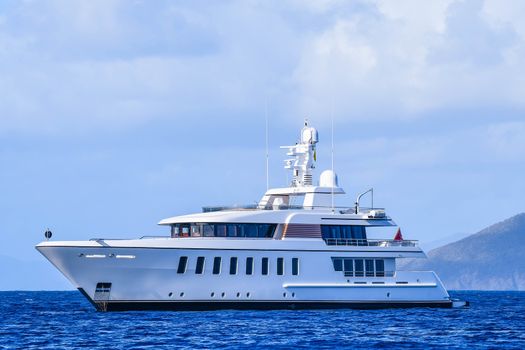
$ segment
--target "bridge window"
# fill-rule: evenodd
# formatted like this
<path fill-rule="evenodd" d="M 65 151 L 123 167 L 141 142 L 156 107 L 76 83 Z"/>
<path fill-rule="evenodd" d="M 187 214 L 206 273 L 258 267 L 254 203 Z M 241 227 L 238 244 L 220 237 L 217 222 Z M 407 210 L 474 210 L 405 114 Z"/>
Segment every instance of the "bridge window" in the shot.
<path fill-rule="evenodd" d="M 275 224 L 238 223 L 185 223 L 181 224 L 175 224 L 171 225 L 171 238 L 190 237 L 231 237 L 254 238 L 272 238 L 274 234 L 277 225 Z"/>

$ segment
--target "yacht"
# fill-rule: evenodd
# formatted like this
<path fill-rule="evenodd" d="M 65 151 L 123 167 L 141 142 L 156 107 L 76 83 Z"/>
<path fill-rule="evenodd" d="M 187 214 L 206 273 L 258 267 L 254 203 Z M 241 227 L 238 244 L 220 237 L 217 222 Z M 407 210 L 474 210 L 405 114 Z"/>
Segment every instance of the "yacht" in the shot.
<path fill-rule="evenodd" d="M 447 307 L 465 306 L 466 302 L 453 300 L 436 274 L 431 271 L 401 271 L 396 268 L 399 259 L 427 258 L 416 240 L 404 240 L 399 231 L 394 239 L 388 239 L 377 235 L 396 232 L 396 225 L 383 209 L 360 206 L 360 200 L 368 191 L 359 195 L 355 203 L 348 207 L 335 206 L 335 199 L 345 194 L 333 170 L 325 170 L 314 185 L 313 172 L 315 167 L 318 132 L 305 121 L 298 142 L 291 146 L 283 146 L 287 151 L 286 168 L 293 173 L 288 187 L 268 189 L 256 205 L 229 207 L 204 207 L 201 213 L 164 218 L 158 224 L 166 227 L 166 237 L 145 237 L 134 239 L 110 239 L 98 238 L 82 241 L 52 241 L 47 231 L 45 240 L 35 247 L 100 311 L 158 310 L 273 309 L 423 307 Z"/>

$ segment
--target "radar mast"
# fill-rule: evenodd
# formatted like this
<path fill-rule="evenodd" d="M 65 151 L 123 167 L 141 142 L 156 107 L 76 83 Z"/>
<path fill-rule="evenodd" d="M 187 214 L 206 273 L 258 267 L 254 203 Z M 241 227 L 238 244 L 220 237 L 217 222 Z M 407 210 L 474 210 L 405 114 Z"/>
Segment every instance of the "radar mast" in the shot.
<path fill-rule="evenodd" d="M 300 137 L 300 141 L 293 146 L 281 146 L 281 148 L 288 150 L 287 155 L 294 158 L 285 159 L 285 169 L 291 169 L 293 176 L 291 186 L 292 187 L 313 186 L 312 175 L 312 171 L 315 167 L 316 155 L 316 145 L 318 142 L 318 133 L 316 129 L 308 125 L 308 120 L 305 118 L 304 126 L 301 131 Z"/>

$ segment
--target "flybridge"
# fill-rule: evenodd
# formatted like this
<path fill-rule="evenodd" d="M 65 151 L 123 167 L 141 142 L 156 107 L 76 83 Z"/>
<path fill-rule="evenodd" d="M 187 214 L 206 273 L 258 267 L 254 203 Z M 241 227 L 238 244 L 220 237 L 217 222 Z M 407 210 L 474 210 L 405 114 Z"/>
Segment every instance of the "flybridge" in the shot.
<path fill-rule="evenodd" d="M 338 184 L 338 178 L 333 170 L 326 170 L 321 173 L 318 186 L 313 184 L 313 172 L 317 158 L 316 153 L 316 146 L 319 141 L 318 131 L 313 127 L 309 126 L 306 120 L 301 131 L 299 141 L 294 145 L 280 147 L 287 150 L 288 159 L 286 159 L 284 168 L 292 171 L 292 181 L 288 187 L 269 189 L 257 204 L 238 206 L 213 206 L 203 207 L 203 212 L 211 212 L 227 210 L 286 210 L 290 209 L 301 210 L 323 210 L 335 212 L 342 214 L 358 214 L 362 217 L 369 218 L 387 218 L 383 208 L 359 208 L 359 199 L 371 190 L 359 195 L 354 207 L 340 207 L 334 206 L 334 196 L 346 193 Z"/>
<path fill-rule="evenodd" d="M 337 175 L 331 170 L 326 170 L 321 173 L 318 187 L 313 185 L 313 169 L 315 169 L 316 155 L 316 146 L 319 141 L 318 131 L 314 128 L 308 125 L 308 121 L 305 121 L 304 126 L 301 131 L 299 142 L 292 146 L 282 146 L 280 147 L 288 150 L 287 155 L 294 158 L 285 159 L 285 169 L 292 170 L 292 181 L 289 187 L 268 190 L 260 201 L 258 207 L 264 209 L 273 209 L 292 208 L 297 207 L 301 209 L 328 209 L 335 210 L 333 196 L 346 193 L 338 185 Z"/>

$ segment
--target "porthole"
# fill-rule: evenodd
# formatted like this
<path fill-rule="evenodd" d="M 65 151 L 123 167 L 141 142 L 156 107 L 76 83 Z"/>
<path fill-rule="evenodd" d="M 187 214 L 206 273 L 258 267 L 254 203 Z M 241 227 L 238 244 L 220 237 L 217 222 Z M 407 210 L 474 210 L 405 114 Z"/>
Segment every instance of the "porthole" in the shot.
<path fill-rule="evenodd" d="M 225 292 L 222 292 L 221 295 L 222 298 L 226 297 L 225 296 Z"/>
<path fill-rule="evenodd" d="M 295 297 L 295 293 L 292 293 L 292 297 Z"/>
<path fill-rule="evenodd" d="M 184 292 L 181 292 L 180 295 L 180 297 L 183 297 L 184 296 Z"/>
<path fill-rule="evenodd" d="M 213 291 L 211 294 L 211 297 L 214 297 L 215 293 Z"/>
<path fill-rule="evenodd" d="M 238 297 L 240 297 L 240 293 L 239 292 L 235 295 Z"/>
<path fill-rule="evenodd" d="M 170 297 L 172 297 L 173 293 L 171 292 L 167 295 Z"/>
<path fill-rule="evenodd" d="M 247 297 L 250 297 L 250 293 L 248 291 L 246 294 Z"/>
<path fill-rule="evenodd" d="M 283 295 L 283 297 L 286 297 L 286 292 L 284 292 Z"/>

